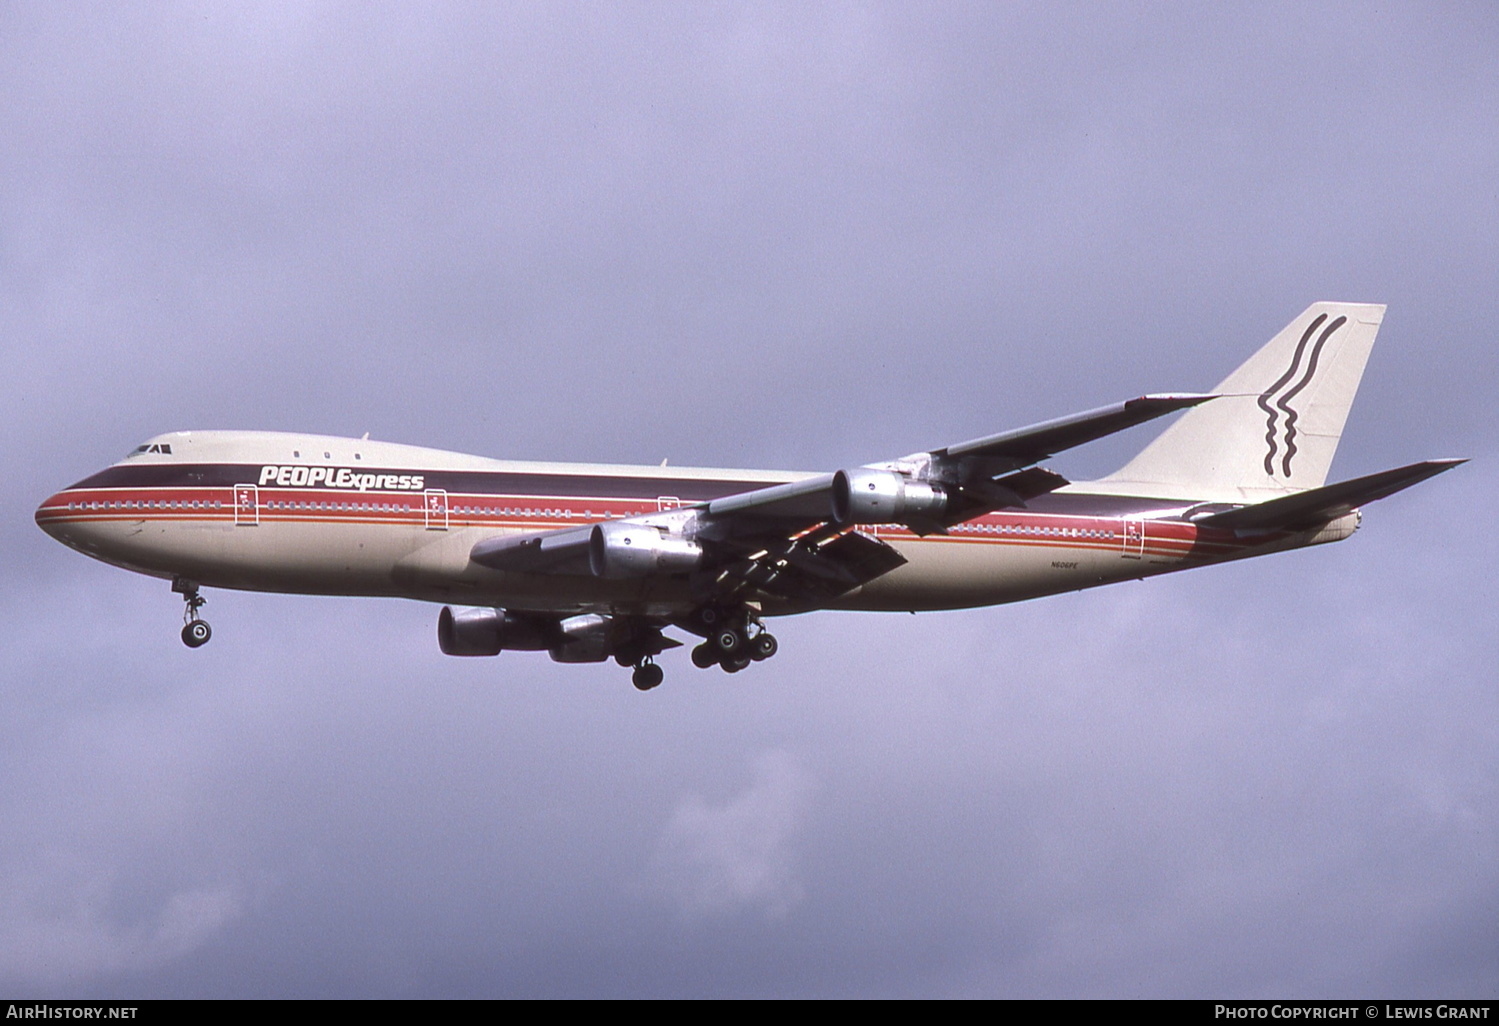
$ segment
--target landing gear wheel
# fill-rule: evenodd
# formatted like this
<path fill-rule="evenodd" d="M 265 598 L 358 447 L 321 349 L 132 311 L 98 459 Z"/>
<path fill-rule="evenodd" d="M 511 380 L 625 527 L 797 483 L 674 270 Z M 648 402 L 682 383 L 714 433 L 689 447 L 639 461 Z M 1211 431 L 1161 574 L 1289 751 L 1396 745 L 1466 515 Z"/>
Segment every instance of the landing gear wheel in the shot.
<path fill-rule="evenodd" d="M 721 664 L 724 670 L 729 673 L 737 673 L 749 666 L 752 660 L 749 654 L 743 653 L 735 653 L 722 656 Z"/>
<path fill-rule="evenodd" d="M 775 655 L 778 650 L 778 643 L 774 636 L 767 632 L 762 632 L 751 640 L 749 648 L 750 657 L 755 661 L 762 661 Z"/>
<path fill-rule="evenodd" d="M 211 629 L 207 622 L 200 619 L 198 611 L 206 604 L 206 600 L 199 593 L 197 583 L 186 578 L 178 577 L 172 581 L 172 592 L 182 595 L 185 603 L 184 614 L 184 627 L 180 635 L 184 644 L 191 648 L 199 648 L 211 639 Z"/>
<path fill-rule="evenodd" d="M 731 628 L 727 628 L 718 631 L 714 636 L 714 643 L 720 652 L 726 656 L 737 651 L 742 647 L 744 639 L 739 631 Z"/>
<path fill-rule="evenodd" d="M 647 662 L 637 665 L 632 675 L 632 683 L 639 691 L 647 691 L 660 685 L 664 678 L 664 672 L 660 666 L 652 662 Z"/>
<path fill-rule="evenodd" d="M 693 665 L 701 669 L 707 669 L 717 664 L 720 657 L 718 649 L 710 642 L 705 642 L 695 647 L 690 654 Z"/>
<path fill-rule="evenodd" d="M 210 625 L 205 620 L 195 619 L 186 624 L 181 633 L 182 641 L 190 648 L 199 648 L 210 640 L 212 633 Z"/>

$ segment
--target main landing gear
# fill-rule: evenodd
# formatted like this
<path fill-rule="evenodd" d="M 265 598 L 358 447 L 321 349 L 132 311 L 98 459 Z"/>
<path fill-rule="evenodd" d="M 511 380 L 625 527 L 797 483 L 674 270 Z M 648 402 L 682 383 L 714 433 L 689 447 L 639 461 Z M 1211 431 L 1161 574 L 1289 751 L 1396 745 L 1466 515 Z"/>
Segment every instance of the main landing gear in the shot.
<path fill-rule="evenodd" d="M 614 646 L 613 656 L 616 663 L 621 666 L 633 666 L 632 683 L 639 691 L 647 691 L 658 687 L 664 679 L 664 671 L 655 662 L 655 657 L 668 648 L 677 647 L 681 643 L 664 639 L 658 627 L 640 627 Z"/>
<path fill-rule="evenodd" d="M 185 604 L 184 615 L 184 626 L 181 632 L 182 642 L 190 648 L 197 648 L 207 643 L 213 634 L 207 621 L 200 619 L 198 611 L 207 602 L 199 593 L 197 583 L 180 577 L 173 581 L 172 588 L 173 592 L 183 595 Z"/>
<path fill-rule="evenodd" d="M 704 669 L 718 666 L 729 673 L 738 673 L 752 663 L 765 660 L 776 654 L 779 647 L 775 638 L 762 625 L 755 609 L 747 606 L 710 606 L 700 608 L 687 619 L 676 621 L 676 626 L 705 638 L 703 642 L 691 650 L 691 659 L 695 666 Z M 633 666 L 632 683 L 640 691 L 650 691 L 662 684 L 664 673 L 655 660 L 661 651 L 679 643 L 662 641 L 659 629 L 642 632 L 617 645 L 612 656 L 620 666 Z"/>
<path fill-rule="evenodd" d="M 648 691 L 660 685 L 664 678 L 664 670 L 649 657 L 645 657 L 635 665 L 632 675 L 632 683 L 639 691 Z"/>
<path fill-rule="evenodd" d="M 700 617 L 708 629 L 706 641 L 692 649 L 691 658 L 695 666 L 704 669 L 717 665 L 729 673 L 736 673 L 748 667 L 751 662 L 764 661 L 778 652 L 778 643 L 756 618 L 749 614 L 729 618 L 713 610 L 704 610 Z"/>

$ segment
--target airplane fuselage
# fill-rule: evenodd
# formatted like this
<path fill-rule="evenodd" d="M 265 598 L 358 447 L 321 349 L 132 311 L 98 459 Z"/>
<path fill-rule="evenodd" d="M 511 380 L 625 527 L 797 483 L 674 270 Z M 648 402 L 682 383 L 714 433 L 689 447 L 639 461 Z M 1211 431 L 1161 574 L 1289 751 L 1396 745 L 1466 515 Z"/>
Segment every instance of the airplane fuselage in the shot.
<path fill-rule="evenodd" d="M 384 596 L 561 614 L 590 613 L 674 617 L 689 613 L 696 600 L 686 579 L 662 575 L 624 580 L 511 572 L 478 566 L 469 556 L 478 541 L 643 516 L 664 524 L 688 516 L 692 506 L 717 498 L 814 476 L 789 472 L 511 462 L 382 442 L 280 433 L 212 431 L 160 435 L 125 459 L 48 499 L 36 512 L 37 523 L 51 535 L 88 555 L 140 573 L 221 588 L 310 594 Z M 894 548 L 907 563 L 835 598 L 814 605 L 766 596 L 760 606 L 767 616 L 823 608 L 875 610 L 932 610 L 998 604 L 1347 537 L 1358 524 L 1354 514 L 1313 530 L 1249 534 L 1197 526 L 1190 518 L 1193 502 L 1090 493 L 1087 485 L 1071 485 L 1016 508 L 988 513 L 924 537 L 899 524 L 867 525 L 860 530 Z"/>

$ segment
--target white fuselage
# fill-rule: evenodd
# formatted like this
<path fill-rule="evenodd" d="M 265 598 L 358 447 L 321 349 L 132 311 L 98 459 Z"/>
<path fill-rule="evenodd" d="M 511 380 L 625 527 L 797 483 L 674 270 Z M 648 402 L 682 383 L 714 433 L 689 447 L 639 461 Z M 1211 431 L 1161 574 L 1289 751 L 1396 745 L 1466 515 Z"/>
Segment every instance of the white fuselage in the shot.
<path fill-rule="evenodd" d="M 813 475 L 779 472 L 501 461 L 390 443 L 282 433 L 213 431 L 159 435 L 123 461 L 49 498 L 35 513 L 39 525 L 55 538 L 95 558 L 152 576 L 188 579 L 203 586 L 292 593 L 385 596 L 555 613 L 621 613 L 669 618 L 686 613 L 694 603 L 685 580 L 664 576 L 630 580 L 508 572 L 477 565 L 469 557 L 475 543 L 504 534 L 527 534 L 667 511 Z M 1238 537 L 1232 532 L 1200 529 L 1185 516 L 1192 502 L 1090 493 L 1085 485 L 1072 485 L 1018 508 L 989 513 L 925 538 L 895 524 L 860 528 L 896 549 L 907 563 L 818 607 L 847 609 L 926 610 L 1002 603 L 1347 537 L 1358 519 L 1351 515 L 1317 530 Z M 761 608 L 770 615 L 811 609 L 766 597 Z"/>

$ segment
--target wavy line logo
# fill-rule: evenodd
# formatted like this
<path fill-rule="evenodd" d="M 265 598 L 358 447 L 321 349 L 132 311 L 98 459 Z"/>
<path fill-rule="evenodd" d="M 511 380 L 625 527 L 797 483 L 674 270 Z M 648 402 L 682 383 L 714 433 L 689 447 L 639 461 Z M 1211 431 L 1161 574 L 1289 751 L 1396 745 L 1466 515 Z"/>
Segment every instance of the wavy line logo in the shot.
<path fill-rule="evenodd" d="M 1258 397 L 1257 404 L 1267 414 L 1266 453 L 1263 464 L 1266 474 L 1274 476 L 1276 455 L 1283 449 L 1280 472 L 1288 479 L 1291 475 L 1291 462 L 1296 453 L 1296 422 L 1300 413 L 1290 404 L 1307 386 L 1315 375 L 1324 346 L 1347 321 L 1346 316 L 1340 316 L 1328 322 L 1327 314 L 1319 314 L 1308 326 L 1298 342 L 1291 364 L 1275 383 Z M 1308 347 L 1314 335 L 1318 337 L 1308 353 Z"/>

